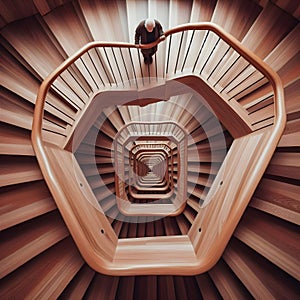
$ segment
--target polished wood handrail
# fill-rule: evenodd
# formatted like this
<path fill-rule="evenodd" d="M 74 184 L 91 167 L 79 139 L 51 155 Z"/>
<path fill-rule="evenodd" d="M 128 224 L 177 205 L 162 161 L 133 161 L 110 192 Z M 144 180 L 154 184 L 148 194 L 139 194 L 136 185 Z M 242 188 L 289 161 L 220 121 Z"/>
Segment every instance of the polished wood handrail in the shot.
<path fill-rule="evenodd" d="M 136 45 L 125 43 L 91 42 L 72 55 L 43 81 L 38 91 L 34 112 L 32 131 L 32 144 L 45 179 L 63 217 L 78 247 L 86 261 L 96 270 L 102 273 L 113 275 L 177 274 L 188 275 L 198 274 L 211 268 L 219 259 L 271 158 L 285 126 L 286 118 L 284 103 L 283 87 L 279 76 L 262 60 L 216 24 L 206 22 L 202 23 L 181 25 L 169 30 L 154 43 L 146 45 Z M 187 235 L 182 237 L 170 237 L 118 240 L 105 216 L 93 208 L 88 207 L 81 209 L 85 205 L 81 200 L 81 187 L 76 186 L 76 191 L 72 191 L 72 195 L 68 195 L 69 184 L 61 175 L 67 176 L 72 175 L 73 185 L 76 185 L 77 177 L 72 173 L 72 167 L 64 166 L 64 157 L 68 163 L 73 161 L 72 154 L 56 146 L 48 145 L 43 141 L 42 128 L 45 100 L 51 85 L 59 75 L 85 53 L 95 47 L 112 47 L 146 49 L 163 42 L 168 36 L 188 30 L 210 30 L 219 36 L 248 61 L 268 79 L 274 89 L 274 125 L 270 128 L 251 133 L 235 140 L 222 166 L 223 173 L 219 173 L 212 186 L 208 201 L 200 211 Z M 81 182 L 87 194 L 93 197 L 92 192 L 81 172 Z M 166 252 L 163 261 L 156 251 L 161 244 L 169 246 L 162 249 Z M 92 213 L 94 226 L 89 227 L 85 219 L 80 219 L 89 215 L 90 209 Z M 240 158 L 236 160 L 235 150 L 239 153 L 246 164 L 245 169 L 240 170 Z M 138 260 L 129 259 L 136 256 L 135 246 L 142 251 L 138 253 Z M 62 164 L 57 168 L 56 162 L 58 153 Z M 223 213 L 223 202 L 229 204 Z M 76 171 L 80 173 L 80 166 L 76 166 Z M 170 244 L 174 249 L 174 255 L 170 250 Z M 97 205 L 95 196 L 93 206 Z"/>
<path fill-rule="evenodd" d="M 44 112 L 45 99 L 51 85 L 60 74 L 76 61 L 80 57 L 91 49 L 98 47 L 109 47 L 132 48 L 148 49 L 162 42 L 169 36 L 176 33 L 188 30 L 208 30 L 212 31 L 222 38 L 226 42 L 241 55 L 245 58 L 265 76 L 268 78 L 272 85 L 274 92 L 274 122 L 279 131 L 282 131 L 285 125 L 286 121 L 283 86 L 279 76 L 264 61 L 247 48 L 233 36 L 224 31 L 222 27 L 210 22 L 202 22 L 200 23 L 193 23 L 176 26 L 172 29 L 166 31 L 163 36 L 153 43 L 145 45 L 136 45 L 128 43 L 112 42 L 101 42 L 95 41 L 89 43 L 76 52 L 66 60 L 44 79 L 38 91 L 35 105 L 32 129 L 32 142 L 35 150 L 36 148 L 42 155 L 42 140 L 41 136 L 42 128 L 42 123 Z"/>

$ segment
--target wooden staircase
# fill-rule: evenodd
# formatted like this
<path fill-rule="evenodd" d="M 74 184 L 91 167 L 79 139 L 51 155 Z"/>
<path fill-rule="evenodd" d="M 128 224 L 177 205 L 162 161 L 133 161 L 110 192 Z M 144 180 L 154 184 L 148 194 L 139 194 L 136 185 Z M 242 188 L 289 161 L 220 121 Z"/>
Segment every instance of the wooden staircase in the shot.
<path fill-rule="evenodd" d="M 1 128 L 0 152 L 1 156 L 1 273 L 0 296 L 4 299 L 21 294 L 29 298 L 83 297 L 93 299 L 102 295 L 106 299 L 138 299 L 145 296 L 151 299 L 272 298 L 295 298 L 299 291 L 299 209 L 299 70 L 300 66 L 299 45 L 299 7 L 290 8 L 296 3 L 288 0 L 286 6 L 265 1 L 227 1 L 100 1 L 66 1 L 57 7 L 50 1 L 28 1 L 26 8 L 20 3 L 1 4 Z M 95 272 L 83 261 L 65 225 L 43 178 L 30 141 L 30 133 L 36 94 L 41 81 L 70 55 L 87 43 L 94 40 L 130 42 L 136 23 L 150 14 L 161 21 L 165 30 L 186 22 L 212 21 L 220 25 L 271 66 L 280 76 L 284 84 L 287 125 L 274 155 L 221 259 L 214 267 L 204 274 L 193 276 L 106 276 Z M 216 174 L 224 157 L 220 154 L 213 163 L 210 159 L 209 140 L 187 113 L 173 108 L 178 118 L 185 118 L 195 144 L 189 144 L 188 183 L 189 199 L 182 215 L 142 223 L 132 222 L 118 212 L 114 198 L 114 174 L 110 152 L 113 137 L 123 124 L 133 119 L 137 108 L 129 106 L 105 113 L 105 121 L 100 130 L 95 149 L 98 171 L 92 167 L 87 155 L 93 145 L 87 139 L 81 143 L 76 154 L 102 208 L 110 212 L 108 219 L 116 235 L 126 243 L 126 238 L 186 235 L 198 214 L 197 203 L 211 181 L 209 174 Z M 106 58 L 105 53 L 95 51 L 59 78 L 46 100 L 43 137 L 46 142 L 63 144 L 78 116 L 100 86 L 109 85 L 115 81 L 111 71 L 101 64 Z M 242 105 L 252 120 L 263 120 L 251 126 L 270 126 L 273 97 L 270 86 L 264 84 L 256 73 L 243 62 L 235 61 L 236 57 L 213 36 L 208 35 L 206 42 L 212 49 L 202 54 L 197 68 L 205 78 L 217 80 L 216 88 Z M 217 144 L 221 134 L 226 137 L 226 147 L 230 147 L 233 138 L 226 130 L 221 133 L 212 128 L 211 139 Z M 191 35 L 183 36 L 182 51 L 178 59 L 176 73 L 180 71 Z M 215 65 L 223 56 L 226 63 L 221 69 Z M 180 37 L 172 39 L 172 47 L 180 44 Z M 104 185 L 99 185 L 97 177 L 100 172 Z M 176 58 L 168 64 L 174 70 Z M 188 58 L 184 66 L 193 67 Z M 205 161 L 200 167 L 197 156 Z M 200 44 L 206 39 L 204 35 L 198 39 Z M 102 70 L 91 74 L 86 70 Z M 94 68 L 92 61 L 96 61 L 99 68 Z M 168 58 L 156 56 L 164 62 Z M 212 119 L 206 114 L 207 122 Z"/>

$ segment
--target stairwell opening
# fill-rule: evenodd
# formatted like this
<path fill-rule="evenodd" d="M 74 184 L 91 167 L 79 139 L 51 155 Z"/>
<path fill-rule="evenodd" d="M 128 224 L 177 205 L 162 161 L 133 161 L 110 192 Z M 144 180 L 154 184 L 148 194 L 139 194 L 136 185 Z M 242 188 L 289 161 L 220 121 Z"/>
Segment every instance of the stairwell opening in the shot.
<path fill-rule="evenodd" d="M 136 226 L 135 234 L 131 233 L 130 237 L 186 235 L 198 213 L 228 151 L 233 140 L 232 136 L 220 122 L 202 96 L 186 85 L 179 82 L 174 82 L 159 89 L 151 87 L 142 91 L 137 97 L 136 91 L 129 92 L 125 90 L 123 98 L 120 91 L 111 92 L 106 96 L 99 95 L 94 101 L 97 113 L 97 118 L 90 126 L 75 152 L 75 156 L 93 191 L 98 200 L 99 206 L 104 212 L 119 238 L 127 238 L 128 227 Z M 159 186 L 158 182 L 141 182 L 150 169 L 154 170 L 159 163 L 164 163 L 163 179 Z M 113 100 L 115 94 L 122 104 L 109 105 Z M 86 147 L 87 143 L 95 145 L 88 154 Z M 152 226 L 154 230 L 145 232 L 147 226 Z M 150 98 L 144 98 L 145 93 L 150 94 L 154 95 Z M 135 209 L 129 208 L 128 203 L 136 205 Z M 75 131 L 74 145 L 78 144 Z M 150 163 L 155 157 L 156 163 Z M 138 172 L 136 168 L 142 163 Z M 122 200 L 125 208 L 121 207 Z M 162 229 L 169 226 L 169 230 Z M 139 172 L 144 173 L 142 177 Z"/>

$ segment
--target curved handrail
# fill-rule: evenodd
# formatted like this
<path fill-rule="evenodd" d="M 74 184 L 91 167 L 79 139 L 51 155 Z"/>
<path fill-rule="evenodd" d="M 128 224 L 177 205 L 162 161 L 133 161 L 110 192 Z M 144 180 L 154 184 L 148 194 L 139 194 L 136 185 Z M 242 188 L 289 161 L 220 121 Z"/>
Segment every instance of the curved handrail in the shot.
<path fill-rule="evenodd" d="M 272 132 L 268 136 L 268 142 L 259 154 L 261 155 L 256 161 L 255 168 L 250 169 L 253 173 L 248 177 L 249 183 L 247 191 L 241 195 L 247 200 L 250 193 L 249 185 L 254 186 L 253 182 L 257 182 L 259 179 L 257 175 L 257 165 L 262 166 L 266 166 L 273 153 L 269 150 L 275 149 L 284 128 L 286 119 L 284 103 L 283 87 L 279 76 L 262 60 L 241 44 L 238 40 L 227 33 L 220 26 L 207 22 L 202 23 L 181 25 L 169 30 L 154 43 L 146 45 L 135 45 L 127 43 L 91 42 L 86 45 L 70 57 L 48 76 L 43 81 L 38 91 L 34 112 L 32 131 L 32 143 L 43 174 L 47 182 L 51 183 L 50 191 L 55 194 L 55 199 L 65 199 L 64 192 L 60 185 L 59 179 L 50 162 L 42 137 L 42 125 L 46 95 L 51 85 L 58 76 L 80 57 L 91 49 L 97 47 L 115 47 L 145 49 L 150 48 L 160 43 L 167 37 L 175 33 L 190 30 L 209 30 L 215 33 L 246 59 L 270 81 L 274 91 L 274 123 Z M 179 274 L 191 275 L 206 271 L 214 264 L 224 249 L 226 242 L 226 238 L 231 235 L 234 227 L 242 213 L 240 205 L 234 208 L 238 213 L 234 220 L 225 228 L 225 237 L 219 243 L 219 247 L 214 252 L 213 256 L 206 255 L 204 260 L 199 259 L 190 245 L 190 241 L 194 243 L 198 243 L 199 235 L 200 230 L 194 225 L 193 232 L 189 233 L 189 237 L 182 237 L 182 240 L 189 240 L 188 246 L 193 250 L 187 254 L 192 256 L 190 262 L 185 265 L 180 261 L 172 262 L 172 256 L 168 257 L 169 261 L 158 261 L 154 259 L 149 263 L 137 263 L 137 265 L 130 265 L 130 261 L 119 265 L 117 261 L 112 261 L 107 258 L 102 258 L 100 254 L 90 247 L 84 248 L 84 256 L 95 269 L 106 274 L 113 275 L 152 274 L 155 267 L 160 268 L 160 274 L 168 274 L 172 272 Z M 85 231 L 77 233 L 76 242 L 80 243 L 87 240 Z M 65 212 L 74 208 L 68 203 L 59 203 L 63 208 Z M 113 242 L 121 249 L 121 257 L 123 243 L 114 240 Z M 75 212 L 70 218 L 70 223 L 76 219 Z M 97 246 L 98 238 L 89 242 Z M 120 250 L 117 249 L 115 258 L 119 257 Z M 243 143 L 239 143 L 236 147 L 241 147 L 243 152 Z M 260 137 L 254 135 L 254 139 L 259 139 Z M 99 263 L 95 263 L 95 255 Z M 168 237 L 163 240 L 170 241 Z M 230 163 L 224 167 L 230 167 Z M 149 252 L 153 249 L 149 246 Z M 67 208 L 63 207 L 66 204 Z"/>
<path fill-rule="evenodd" d="M 283 89 L 282 83 L 277 73 L 272 70 L 264 61 L 248 49 L 240 42 L 237 39 L 226 32 L 219 26 L 210 22 L 203 22 L 201 23 L 193 23 L 181 25 L 178 26 L 166 31 L 158 40 L 150 44 L 144 45 L 137 45 L 126 43 L 114 42 L 116 43 L 95 41 L 89 43 L 76 52 L 65 61 L 44 79 L 38 91 L 35 105 L 32 129 L 32 141 L 35 149 L 41 149 L 41 137 L 43 113 L 45 103 L 46 95 L 51 85 L 58 76 L 80 57 L 89 50 L 96 47 L 112 47 L 133 48 L 148 49 L 164 41 L 166 37 L 176 33 L 188 30 L 211 30 L 219 36 L 241 55 L 245 58 L 253 65 L 264 75 L 269 79 L 273 87 L 274 93 L 274 121 L 277 125 L 279 131 L 284 129 L 286 119 Z"/>

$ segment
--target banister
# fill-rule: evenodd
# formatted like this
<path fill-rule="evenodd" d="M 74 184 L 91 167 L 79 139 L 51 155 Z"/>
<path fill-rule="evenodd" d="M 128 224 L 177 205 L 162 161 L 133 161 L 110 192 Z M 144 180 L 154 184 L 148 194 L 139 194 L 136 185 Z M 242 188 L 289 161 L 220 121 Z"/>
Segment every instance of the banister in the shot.
<path fill-rule="evenodd" d="M 189 30 L 208 30 L 212 31 L 222 38 L 226 42 L 235 50 L 242 56 L 245 58 L 254 66 L 264 75 L 268 78 L 272 85 L 274 91 L 275 119 L 278 119 L 278 126 L 283 129 L 285 125 L 286 117 L 285 112 L 283 88 L 281 80 L 277 73 L 266 63 L 259 57 L 246 47 L 238 40 L 233 36 L 229 34 L 220 26 L 211 22 L 202 22 L 200 23 L 191 23 L 177 26 L 165 32 L 165 37 L 178 32 Z M 158 43 L 165 39 L 164 37 L 158 41 Z M 155 42 L 148 46 L 153 47 L 154 43 L 158 44 Z"/>
<path fill-rule="evenodd" d="M 249 50 L 234 37 L 227 33 L 218 25 L 208 22 L 181 25 L 166 31 L 163 36 L 153 43 L 145 45 L 136 45 L 128 43 L 90 42 L 72 55 L 43 80 L 38 91 L 35 105 L 32 128 L 32 144 L 41 169 L 50 190 L 68 226 L 75 241 L 83 256 L 95 270 L 110 275 L 128 275 L 165 274 L 192 275 L 204 272 L 214 265 L 222 253 L 232 233 L 263 173 L 281 136 L 286 121 L 283 88 L 280 78 L 265 62 Z M 230 150 L 230 155 L 226 157 L 226 162 L 222 165 L 223 171 L 219 172 L 214 182 L 215 190 L 211 189 L 211 201 L 204 207 L 200 209 L 202 215 L 196 218 L 187 236 L 179 237 L 164 237 L 159 239 L 151 238 L 152 242 L 147 245 L 147 252 L 141 255 L 141 259 L 137 262 L 130 259 L 123 259 L 127 252 L 127 242 L 131 247 L 135 246 L 144 247 L 144 241 L 140 240 L 121 242 L 111 233 L 110 237 L 115 248 L 110 250 L 109 254 L 103 258 L 98 244 L 106 245 L 106 230 L 101 233 L 102 240 L 98 239 L 99 228 L 89 228 L 80 217 L 80 209 L 83 204 L 76 198 L 76 194 L 71 195 L 75 198 L 70 200 L 66 191 L 68 186 L 61 187 L 61 173 L 65 168 L 57 169 L 50 159 L 56 160 L 55 149 L 49 150 L 42 137 L 42 127 L 46 95 L 52 84 L 58 77 L 65 70 L 91 49 L 99 47 L 111 47 L 128 48 L 131 57 L 130 49 L 148 49 L 161 43 L 168 37 L 188 30 L 208 30 L 214 32 L 226 42 L 237 52 L 248 61 L 268 79 L 274 89 L 274 124 L 271 131 L 263 130 L 239 138 Z M 163 261 L 153 254 L 162 239 L 166 243 L 170 243 L 177 253 L 177 259 L 170 251 Z M 235 150 L 244 155 L 243 159 L 247 164 L 247 169 L 240 171 L 239 162 L 234 154 Z M 210 222 L 218 229 L 213 228 L 214 234 L 219 235 L 220 239 L 215 240 L 209 237 L 210 233 L 205 226 Z M 223 207 L 222 199 L 231 205 L 224 214 L 219 213 Z M 178 240 L 190 250 L 177 251 Z M 85 195 L 77 185 L 78 198 Z M 183 211 L 185 204 L 184 202 L 174 213 Z M 235 177 L 235 184 L 231 185 L 228 176 Z M 100 223 L 113 231 L 102 219 Z M 67 155 L 69 163 L 73 155 Z M 87 216 L 90 208 L 88 206 L 85 211 Z M 59 152 L 70 153 L 59 148 Z M 73 176 L 73 184 L 75 184 L 76 176 Z M 188 259 L 182 263 L 183 256 Z M 173 208 L 167 207 L 171 213 Z M 76 164 L 77 171 L 81 168 Z M 226 188 L 231 194 L 226 194 Z M 142 214 L 144 208 L 139 209 Z M 125 214 L 126 211 L 119 210 Z M 242 179 L 247 179 L 245 183 Z"/>
<path fill-rule="evenodd" d="M 285 113 L 283 89 L 282 83 L 277 73 L 272 70 L 264 61 L 247 48 L 240 42 L 237 39 L 226 32 L 218 25 L 210 22 L 203 22 L 201 23 L 193 23 L 180 25 L 168 30 L 156 41 L 150 44 L 144 45 L 138 45 L 121 42 L 102 42 L 94 41 L 87 44 L 80 49 L 67 59 L 50 74 L 46 77 L 39 88 L 36 100 L 33 119 L 32 132 L 32 138 L 33 144 L 40 144 L 41 136 L 43 113 L 46 95 L 51 85 L 58 76 L 80 57 L 91 49 L 98 47 L 110 47 L 131 48 L 148 49 L 164 41 L 166 37 L 176 33 L 188 30 L 208 30 L 212 31 L 222 38 L 226 42 L 241 55 L 257 68 L 261 73 L 267 77 L 273 86 L 274 94 L 274 117 L 279 130 L 283 130 L 285 125 L 286 117 Z"/>

